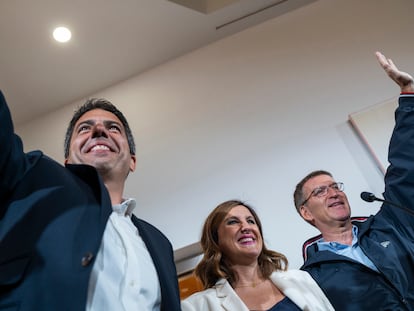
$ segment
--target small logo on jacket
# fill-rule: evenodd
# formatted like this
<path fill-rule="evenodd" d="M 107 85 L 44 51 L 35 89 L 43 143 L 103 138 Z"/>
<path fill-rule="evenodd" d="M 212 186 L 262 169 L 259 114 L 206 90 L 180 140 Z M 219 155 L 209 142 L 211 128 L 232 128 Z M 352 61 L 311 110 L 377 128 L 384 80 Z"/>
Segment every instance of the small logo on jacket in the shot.
<path fill-rule="evenodd" d="M 389 241 L 384 241 L 380 243 L 384 248 L 387 248 L 391 242 Z"/>

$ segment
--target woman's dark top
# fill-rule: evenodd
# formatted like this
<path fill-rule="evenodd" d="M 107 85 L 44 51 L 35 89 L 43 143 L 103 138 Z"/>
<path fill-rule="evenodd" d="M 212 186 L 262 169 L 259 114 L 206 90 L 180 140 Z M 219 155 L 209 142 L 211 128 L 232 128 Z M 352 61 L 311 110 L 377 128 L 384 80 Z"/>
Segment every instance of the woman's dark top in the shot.
<path fill-rule="evenodd" d="M 285 298 L 280 301 L 267 311 L 300 311 L 301 309 L 291 300 L 286 296 Z"/>

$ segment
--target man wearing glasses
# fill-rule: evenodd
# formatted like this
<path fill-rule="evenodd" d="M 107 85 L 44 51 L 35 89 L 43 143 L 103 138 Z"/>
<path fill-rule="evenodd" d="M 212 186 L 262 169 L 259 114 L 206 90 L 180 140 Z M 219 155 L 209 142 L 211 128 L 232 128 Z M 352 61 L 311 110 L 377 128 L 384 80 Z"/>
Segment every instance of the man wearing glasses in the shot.
<path fill-rule="evenodd" d="M 336 182 L 329 172 L 321 170 L 310 173 L 299 182 L 294 193 L 294 204 L 301 217 L 320 231 L 320 235 L 306 242 L 303 249 L 305 262 L 301 269 L 308 271 L 322 288 L 336 310 L 414 310 L 414 214 L 414 82 L 412 76 L 399 70 L 390 59 L 378 52 L 376 56 L 380 64 L 390 78 L 400 86 L 401 90 L 398 107 L 396 111 L 396 123 L 389 147 L 389 159 L 390 165 L 385 176 L 385 187 L 384 198 L 394 205 L 384 203 L 377 215 L 362 219 L 351 219 L 351 209 L 342 183 Z M 395 207 L 395 205 L 401 206 L 405 209 Z"/>

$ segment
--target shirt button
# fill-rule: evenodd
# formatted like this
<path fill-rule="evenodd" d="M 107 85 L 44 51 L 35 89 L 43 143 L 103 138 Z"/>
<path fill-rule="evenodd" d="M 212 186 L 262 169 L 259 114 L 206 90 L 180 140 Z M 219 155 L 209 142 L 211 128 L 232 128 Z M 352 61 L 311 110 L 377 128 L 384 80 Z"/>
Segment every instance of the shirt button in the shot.
<path fill-rule="evenodd" d="M 86 253 L 82 258 L 81 261 L 81 265 L 84 267 L 88 266 L 92 260 L 94 256 L 93 255 L 91 252 Z"/>
<path fill-rule="evenodd" d="M 135 286 L 135 281 L 133 280 L 131 281 L 130 282 L 130 286 L 133 287 Z"/>

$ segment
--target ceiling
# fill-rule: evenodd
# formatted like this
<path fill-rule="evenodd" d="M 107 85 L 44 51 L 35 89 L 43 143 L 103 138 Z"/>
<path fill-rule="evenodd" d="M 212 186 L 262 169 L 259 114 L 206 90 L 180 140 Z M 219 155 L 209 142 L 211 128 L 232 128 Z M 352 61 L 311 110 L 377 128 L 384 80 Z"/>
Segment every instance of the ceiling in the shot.
<path fill-rule="evenodd" d="M 179 56 L 237 32 L 317 0 L 107 0 L 0 0 L 0 88 L 4 93 L 9 103 L 16 125 L 20 124 L 63 105 L 68 104 Z M 56 42 L 51 38 L 54 27 L 62 25 L 69 27 L 72 32 L 72 40 L 65 44 Z"/>

